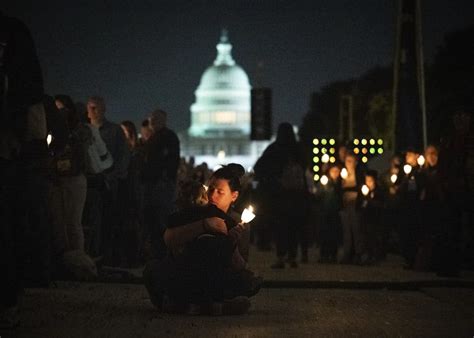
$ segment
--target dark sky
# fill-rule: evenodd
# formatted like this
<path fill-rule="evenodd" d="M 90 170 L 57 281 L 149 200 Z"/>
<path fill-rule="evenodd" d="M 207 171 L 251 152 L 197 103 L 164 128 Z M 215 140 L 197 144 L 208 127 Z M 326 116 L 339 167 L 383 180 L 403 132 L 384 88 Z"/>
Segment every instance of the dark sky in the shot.
<path fill-rule="evenodd" d="M 252 87 L 257 84 L 257 63 L 264 62 L 260 84 L 273 88 L 274 124 L 285 121 L 299 125 L 308 108 L 310 94 L 329 82 L 358 76 L 375 65 L 387 65 L 391 62 L 394 46 L 395 0 L 344 0 L 310 1 L 247 0 L 195 1 L 79 1 L 28 1 L 17 0 L 1 6 L 5 13 L 22 19 L 31 29 L 35 39 L 44 74 L 46 91 L 51 94 L 66 93 L 79 101 L 85 101 L 89 95 L 100 95 L 106 98 L 109 119 L 119 122 L 124 119 L 131 119 L 138 123 L 151 110 L 159 106 L 170 113 L 170 127 L 180 131 L 187 128 L 190 122 L 189 107 L 194 100 L 194 92 L 205 69 L 212 64 L 216 54 L 215 47 L 223 27 L 228 28 L 234 59 L 248 73 Z M 422 2 L 423 16 L 423 35 L 426 56 L 431 59 L 445 33 L 462 28 L 474 22 L 473 0 L 426 0 Z"/>

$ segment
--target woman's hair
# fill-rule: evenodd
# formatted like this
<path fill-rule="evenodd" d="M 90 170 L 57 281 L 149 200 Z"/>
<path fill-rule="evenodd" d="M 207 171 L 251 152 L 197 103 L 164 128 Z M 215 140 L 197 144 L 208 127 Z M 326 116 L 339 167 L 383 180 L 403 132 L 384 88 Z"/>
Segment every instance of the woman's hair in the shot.
<path fill-rule="evenodd" d="M 133 122 L 129 120 L 126 120 L 121 122 L 121 125 L 125 127 L 126 128 L 131 139 L 135 140 L 136 142 L 137 138 L 137 130 L 134 123 Z"/>
<path fill-rule="evenodd" d="M 224 179 L 228 180 L 231 191 L 240 191 L 242 187 L 241 184 L 241 178 L 245 175 L 245 170 L 242 165 L 235 163 L 231 163 L 224 166 L 214 172 L 211 176 L 211 178 L 220 179 Z"/>
<path fill-rule="evenodd" d="M 67 95 L 63 94 L 59 94 L 54 97 L 54 101 L 58 101 L 60 102 L 64 105 L 64 109 L 66 113 L 66 115 L 68 126 L 71 130 L 75 128 L 78 124 L 78 123 L 83 121 L 83 119 L 81 119 L 81 115 L 77 110 L 75 105 L 71 97 Z"/>

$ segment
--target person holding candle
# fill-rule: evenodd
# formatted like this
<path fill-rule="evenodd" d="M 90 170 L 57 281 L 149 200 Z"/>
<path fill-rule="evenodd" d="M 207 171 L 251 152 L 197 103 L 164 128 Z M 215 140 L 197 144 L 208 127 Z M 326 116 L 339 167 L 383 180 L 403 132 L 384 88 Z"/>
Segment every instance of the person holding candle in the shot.
<path fill-rule="evenodd" d="M 382 259 L 384 255 L 383 234 L 382 213 L 384 202 L 384 197 L 381 187 L 380 189 L 377 182 L 378 176 L 377 170 L 368 170 L 365 175 L 365 183 L 361 189 L 361 194 L 358 194 L 357 205 L 361 218 L 361 227 L 364 238 L 364 252 L 362 255 L 359 263 L 363 265 L 372 264 Z"/>
<path fill-rule="evenodd" d="M 356 208 L 356 202 L 358 194 L 364 181 L 364 176 L 358 168 L 358 162 L 355 154 L 351 153 L 348 153 L 345 158 L 345 167 L 341 170 L 342 186 L 342 201 L 341 220 L 343 228 L 343 244 L 344 254 L 341 263 L 343 264 L 358 263 L 363 252 L 363 238 L 360 226 L 360 222 L 358 210 Z"/>
<path fill-rule="evenodd" d="M 342 205 L 342 194 L 341 187 L 340 168 L 335 164 L 331 164 L 328 169 L 327 174 L 322 177 L 319 182 L 316 194 L 316 198 L 321 207 L 321 222 L 319 231 L 320 249 L 320 256 L 319 263 L 336 263 L 337 259 L 337 248 L 341 225 L 339 212 L 340 212 Z"/>
<path fill-rule="evenodd" d="M 405 260 L 405 269 L 413 269 L 418 249 L 421 232 L 422 212 L 421 214 L 422 202 L 424 198 L 424 175 L 420 170 L 417 160 L 419 156 L 417 151 L 410 148 L 405 152 L 405 163 L 403 167 L 404 174 L 402 176 L 399 189 L 400 197 L 400 212 L 401 216 L 400 233 L 400 251 Z"/>
<path fill-rule="evenodd" d="M 249 297 L 257 293 L 261 284 L 261 278 L 255 277 L 251 271 L 247 269 L 247 263 L 238 252 L 237 245 L 243 234 L 248 230 L 248 224 L 242 220 L 232 206 L 238 198 L 240 189 L 240 179 L 244 172 L 243 166 L 231 164 L 221 168 L 212 174 L 207 192 L 208 204 L 204 206 L 192 206 L 170 215 L 169 224 L 164 234 L 164 240 L 169 250 L 169 254 L 164 260 L 148 262 L 144 274 L 144 280 L 152 301 L 158 307 L 165 311 L 186 311 L 190 314 L 210 313 L 215 315 L 222 314 L 244 314 L 250 307 Z"/>

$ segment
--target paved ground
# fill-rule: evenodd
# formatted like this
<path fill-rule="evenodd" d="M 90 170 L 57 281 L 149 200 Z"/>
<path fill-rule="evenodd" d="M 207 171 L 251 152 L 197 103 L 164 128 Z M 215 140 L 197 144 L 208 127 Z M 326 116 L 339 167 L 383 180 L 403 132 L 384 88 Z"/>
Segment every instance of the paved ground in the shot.
<path fill-rule="evenodd" d="M 474 333 L 474 293 L 472 289 L 454 289 L 448 288 L 423 290 L 415 292 L 409 291 L 370 290 L 304 289 L 263 289 L 253 300 L 251 309 L 247 315 L 231 317 L 216 317 L 167 315 L 156 312 L 149 301 L 144 287 L 139 285 L 60 283 L 57 288 L 46 290 L 27 290 L 21 315 L 21 325 L 13 332 L 0 332 L 1 338 L 10 336 L 23 337 L 192 337 L 472 337 Z"/>
<path fill-rule="evenodd" d="M 431 273 L 419 273 L 402 270 L 397 257 L 391 257 L 389 261 L 377 267 L 364 267 L 333 265 L 316 265 L 315 260 L 316 253 L 312 253 L 310 264 L 294 269 L 288 268 L 282 271 L 273 271 L 267 267 L 274 257 L 271 253 L 260 253 L 252 252 L 252 266 L 271 282 L 311 281 L 319 279 L 330 283 L 328 288 L 277 288 L 271 283 L 252 300 L 252 307 L 247 315 L 228 317 L 184 316 L 163 314 L 155 311 L 148 298 L 145 288 L 139 284 L 60 282 L 50 289 L 26 289 L 21 315 L 21 324 L 16 330 L 0 331 L 0 337 L 179 337 L 410 337 L 474 337 L 474 289 L 472 285 L 472 272 L 463 272 L 462 277 L 454 281 L 471 283 L 471 287 L 434 287 L 405 290 L 346 288 L 338 288 L 344 281 L 373 282 L 394 282 L 444 281 Z"/>

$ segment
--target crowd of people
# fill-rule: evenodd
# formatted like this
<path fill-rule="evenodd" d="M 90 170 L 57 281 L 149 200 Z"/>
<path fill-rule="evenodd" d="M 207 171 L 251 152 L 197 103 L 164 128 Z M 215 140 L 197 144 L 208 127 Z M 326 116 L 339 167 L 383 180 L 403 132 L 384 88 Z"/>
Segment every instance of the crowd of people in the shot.
<path fill-rule="evenodd" d="M 389 253 L 403 256 L 404 268 L 422 271 L 432 271 L 442 276 L 458 276 L 462 264 L 472 266 L 469 256 L 472 251 L 472 229 L 469 225 L 469 220 L 472 215 L 472 172 L 467 170 L 469 161 L 469 136 L 470 116 L 464 108 L 453 113 L 453 125 L 439 144 L 430 144 L 424 149 L 408 149 L 391 157 L 388 169 L 377 171 L 370 167 L 372 163 L 364 164 L 348 145 L 342 144 L 338 147 L 338 156 L 335 163 L 323 162 L 320 177 L 317 183 L 313 182 L 313 175 L 300 152 L 290 124 L 280 124 L 275 142 L 268 147 L 255 165 L 256 188 L 253 194 L 259 211 L 252 237 L 260 250 L 268 250 L 275 243 L 277 256 L 272 268 L 298 267 L 297 250 L 300 246 L 300 263 L 308 263 L 308 247 L 313 245 L 319 249 L 318 262 L 323 263 L 374 265 L 384 261 Z M 295 162 L 301 167 L 295 170 Z"/>

